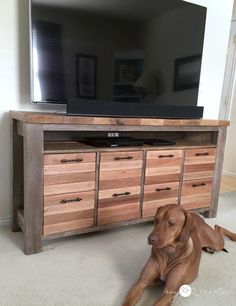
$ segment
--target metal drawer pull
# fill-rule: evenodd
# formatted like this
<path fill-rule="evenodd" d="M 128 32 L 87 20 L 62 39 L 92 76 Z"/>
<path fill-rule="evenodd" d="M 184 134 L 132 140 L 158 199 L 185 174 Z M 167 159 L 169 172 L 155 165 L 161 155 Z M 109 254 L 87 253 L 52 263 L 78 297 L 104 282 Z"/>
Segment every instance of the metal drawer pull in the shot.
<path fill-rule="evenodd" d="M 128 156 L 126 157 L 115 157 L 114 160 L 130 160 L 134 158 L 132 156 Z"/>
<path fill-rule="evenodd" d="M 172 154 L 168 154 L 170 155 L 160 155 L 157 157 L 162 158 L 170 158 L 175 156 Z"/>
<path fill-rule="evenodd" d="M 204 183 L 198 183 L 200 184 L 192 184 L 192 187 L 199 187 L 207 185 Z"/>
<path fill-rule="evenodd" d="M 64 204 L 72 202 L 78 202 L 82 200 L 82 198 L 80 198 L 76 197 L 78 198 L 68 199 L 63 199 L 59 202 L 63 204 Z"/>
<path fill-rule="evenodd" d="M 119 193 L 121 194 L 115 193 L 111 196 L 115 197 L 122 196 L 127 196 L 131 194 L 130 192 L 125 192 L 123 193 Z"/>
<path fill-rule="evenodd" d="M 209 154 L 209 152 L 204 152 L 206 153 L 196 153 L 195 156 L 208 156 Z"/>
<path fill-rule="evenodd" d="M 169 187 L 165 187 L 167 188 L 158 188 L 154 191 L 160 192 L 161 191 L 168 191 L 172 189 Z"/>
<path fill-rule="evenodd" d="M 70 163 L 77 162 L 81 162 L 84 160 L 80 158 L 76 158 L 78 159 L 63 159 L 59 162 L 64 163 Z"/>

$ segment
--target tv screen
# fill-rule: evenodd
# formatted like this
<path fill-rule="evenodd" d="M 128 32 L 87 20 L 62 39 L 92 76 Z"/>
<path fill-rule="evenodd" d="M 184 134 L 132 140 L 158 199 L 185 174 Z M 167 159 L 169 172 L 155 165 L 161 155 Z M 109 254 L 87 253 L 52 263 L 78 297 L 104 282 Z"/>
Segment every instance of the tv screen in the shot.
<path fill-rule="evenodd" d="M 154 103 L 160 105 L 197 106 L 197 104 L 206 15 L 206 8 L 179 0 L 72 0 L 68 1 L 56 0 L 32 0 L 30 5 L 31 21 L 31 80 L 32 102 L 57 103 L 65 103 L 69 100 L 112 101 L 119 103 Z"/>

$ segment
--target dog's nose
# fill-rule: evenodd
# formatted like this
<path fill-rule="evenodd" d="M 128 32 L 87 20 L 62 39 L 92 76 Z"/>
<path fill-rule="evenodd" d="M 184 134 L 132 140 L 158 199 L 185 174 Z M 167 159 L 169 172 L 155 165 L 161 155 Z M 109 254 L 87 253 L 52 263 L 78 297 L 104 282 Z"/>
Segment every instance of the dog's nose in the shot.
<path fill-rule="evenodd" d="M 148 238 L 148 242 L 151 246 L 152 245 L 157 241 L 157 237 L 152 235 L 151 234 Z"/>

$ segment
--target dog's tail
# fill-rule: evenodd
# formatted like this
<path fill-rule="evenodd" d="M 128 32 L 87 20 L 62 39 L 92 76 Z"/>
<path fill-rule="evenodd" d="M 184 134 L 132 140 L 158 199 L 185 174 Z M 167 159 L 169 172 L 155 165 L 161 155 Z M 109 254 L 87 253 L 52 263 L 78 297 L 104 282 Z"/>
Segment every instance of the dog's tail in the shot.
<path fill-rule="evenodd" d="M 220 232 L 221 234 L 226 236 L 231 239 L 231 240 L 236 242 L 236 233 L 234 233 L 220 226 L 216 225 L 215 226 L 215 230 Z"/>

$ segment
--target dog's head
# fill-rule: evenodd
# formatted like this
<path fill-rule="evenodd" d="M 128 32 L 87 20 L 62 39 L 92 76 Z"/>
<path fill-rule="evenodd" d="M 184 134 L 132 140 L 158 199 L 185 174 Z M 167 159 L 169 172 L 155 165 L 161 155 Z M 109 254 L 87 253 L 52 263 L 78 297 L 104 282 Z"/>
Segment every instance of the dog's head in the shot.
<path fill-rule="evenodd" d="M 187 212 L 181 207 L 177 205 L 173 204 L 174 205 L 169 205 L 163 206 L 158 209 L 154 218 L 154 228 L 152 232 L 148 238 L 148 242 L 156 248 L 162 248 L 168 246 L 175 246 L 177 242 L 181 241 L 182 242 L 186 242 L 189 240 L 191 231 L 193 230 L 193 224 L 191 214 Z"/>

